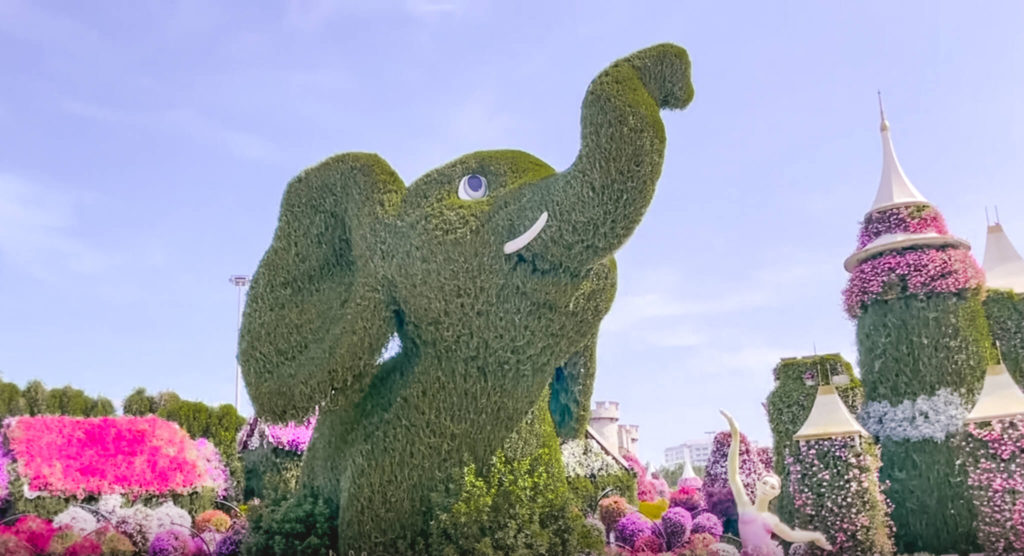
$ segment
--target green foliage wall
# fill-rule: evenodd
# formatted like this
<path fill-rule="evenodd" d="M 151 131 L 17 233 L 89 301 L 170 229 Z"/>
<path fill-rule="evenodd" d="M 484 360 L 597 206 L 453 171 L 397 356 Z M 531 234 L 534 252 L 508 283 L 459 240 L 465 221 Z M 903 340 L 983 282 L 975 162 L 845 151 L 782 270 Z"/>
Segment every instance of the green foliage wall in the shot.
<path fill-rule="evenodd" d="M 959 293 L 938 293 L 871 302 L 856 324 L 860 363 L 866 398 L 865 411 L 878 401 L 892 406 L 924 396 L 931 397 L 945 389 L 960 399 L 956 407 L 931 407 L 932 421 L 949 421 L 951 429 L 938 439 L 918 437 L 923 432 L 921 420 L 911 427 L 901 427 L 891 419 L 883 419 L 883 425 L 891 431 L 880 434 L 865 425 L 879 440 L 882 458 L 881 480 L 892 482 L 887 494 L 894 507 L 892 518 L 896 527 L 896 547 L 903 552 L 925 551 L 940 554 L 952 552 L 977 552 L 977 542 L 973 529 L 974 513 L 966 488 L 966 476 L 951 440 L 959 431 L 956 426 L 973 405 L 980 390 L 986 366 L 992 359 L 991 341 L 980 292 L 970 290 Z"/>
<path fill-rule="evenodd" d="M 864 399 L 863 387 L 860 380 L 854 374 L 852 365 L 838 353 L 781 360 L 774 370 L 775 385 L 767 400 L 769 421 L 773 436 L 773 468 L 782 480 L 783 489 L 776 501 L 776 512 L 787 524 L 796 518 L 791 491 L 785 486 L 790 484 L 789 468 L 786 463 L 788 457 L 796 453 L 797 443 L 792 439 L 809 416 L 820 383 L 831 384 L 831 376 L 844 375 L 850 379 L 848 384 L 836 386 L 837 393 L 854 416 L 859 411 Z M 814 384 L 805 384 L 805 376 L 813 376 Z"/>
<path fill-rule="evenodd" d="M 688 54 L 680 47 L 663 43 L 618 60 L 593 80 L 583 101 L 580 154 L 567 171 L 559 173 L 537 158 L 519 151 L 487 151 L 468 154 L 431 171 L 406 187 L 393 169 L 377 155 L 358 153 L 339 154 L 301 173 L 286 187 L 275 237 L 254 276 L 242 324 L 240 358 L 248 392 L 259 415 L 280 422 L 304 418 L 319 403 L 322 412 L 304 461 L 300 492 L 338 509 L 338 551 L 407 553 L 426 536 L 428 522 L 443 509 L 432 496 L 439 479 L 470 465 L 483 470 L 541 397 L 551 410 L 548 390 L 556 368 L 589 349 L 615 294 L 616 272 L 612 255 L 631 236 L 652 198 L 661 171 L 666 141 L 660 110 L 685 108 L 693 97 Z M 569 377 L 577 394 L 555 400 L 588 405 L 590 376 Z M 564 434 L 578 434 L 585 407 L 558 416 Z M 381 365 L 377 358 L 393 333 L 402 341 L 402 352 Z M 542 229 L 528 244 L 506 254 L 508 243 L 540 225 Z M 464 189 L 469 178 L 486 182 L 486 192 L 471 200 Z"/>
<path fill-rule="evenodd" d="M 988 290 L 984 302 L 984 307 L 993 339 L 999 343 L 1004 363 L 1018 385 L 1024 384 L 1024 297 L 1007 290 Z"/>

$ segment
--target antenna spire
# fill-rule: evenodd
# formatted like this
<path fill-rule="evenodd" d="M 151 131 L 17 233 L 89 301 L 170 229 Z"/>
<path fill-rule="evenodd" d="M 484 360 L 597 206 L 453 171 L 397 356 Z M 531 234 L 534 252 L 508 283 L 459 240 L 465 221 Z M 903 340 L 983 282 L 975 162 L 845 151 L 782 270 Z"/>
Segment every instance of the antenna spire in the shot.
<path fill-rule="evenodd" d="M 881 124 L 880 125 L 880 131 L 884 132 L 889 130 L 888 122 L 885 117 L 883 104 L 882 100 L 882 96 L 880 90 L 877 91 L 879 107 Z"/>

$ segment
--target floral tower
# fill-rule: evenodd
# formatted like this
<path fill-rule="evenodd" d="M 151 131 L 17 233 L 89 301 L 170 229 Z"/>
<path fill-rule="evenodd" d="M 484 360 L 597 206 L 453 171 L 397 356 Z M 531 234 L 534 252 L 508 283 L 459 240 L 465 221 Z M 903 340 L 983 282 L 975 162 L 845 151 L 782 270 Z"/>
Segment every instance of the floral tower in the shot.
<path fill-rule="evenodd" d="M 995 224 L 989 226 L 983 263 L 986 279 L 987 292 L 984 305 L 993 337 L 1000 345 L 1004 362 L 1013 378 L 1019 383 L 1024 381 L 1024 259 L 1011 242 L 998 219 L 998 211 Z"/>
<path fill-rule="evenodd" d="M 859 419 L 881 445 L 881 480 L 891 483 L 887 494 L 892 504 L 899 552 L 964 553 L 977 548 L 973 509 L 969 501 L 964 470 L 957 465 L 957 451 L 953 443 L 980 390 L 992 347 L 982 302 L 983 272 L 969 251 L 969 243 L 950 234 L 941 213 L 910 183 L 898 162 L 883 111 L 881 124 L 883 167 L 876 199 L 864 218 L 855 252 L 844 263 L 851 276 L 843 293 L 845 310 L 856 321 L 859 359 L 866 401 Z"/>

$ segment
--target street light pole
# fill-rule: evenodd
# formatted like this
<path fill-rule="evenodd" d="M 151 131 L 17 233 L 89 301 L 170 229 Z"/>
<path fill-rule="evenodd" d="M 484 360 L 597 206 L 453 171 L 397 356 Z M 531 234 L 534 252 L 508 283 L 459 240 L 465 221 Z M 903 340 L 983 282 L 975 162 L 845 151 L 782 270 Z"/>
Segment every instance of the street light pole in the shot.
<path fill-rule="evenodd" d="M 238 314 L 236 344 L 236 366 L 235 389 L 235 407 L 236 411 L 240 412 L 241 374 L 240 356 L 237 350 L 240 338 L 243 310 L 243 295 L 244 291 L 252 281 L 248 275 L 234 275 L 229 278 L 229 282 L 237 287 L 238 297 Z"/>

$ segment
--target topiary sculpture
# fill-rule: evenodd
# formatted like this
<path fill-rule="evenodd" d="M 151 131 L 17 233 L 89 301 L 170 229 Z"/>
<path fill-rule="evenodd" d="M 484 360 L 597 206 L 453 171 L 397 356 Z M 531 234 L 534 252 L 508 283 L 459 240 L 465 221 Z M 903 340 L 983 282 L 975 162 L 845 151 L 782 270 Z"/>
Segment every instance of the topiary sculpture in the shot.
<path fill-rule="evenodd" d="M 576 435 L 585 428 L 593 375 L 593 353 L 598 325 L 612 303 L 617 275 L 612 255 L 634 231 L 652 198 L 664 157 L 665 133 L 658 109 L 682 109 L 691 102 L 690 63 L 685 49 L 665 43 L 642 50 L 612 64 L 591 83 L 582 105 L 582 147 L 574 163 L 560 174 L 535 157 L 520 151 L 483 151 L 465 155 L 422 176 L 408 187 L 378 155 L 346 152 L 302 172 L 285 190 L 277 232 L 253 279 L 240 339 L 240 360 L 250 397 L 259 415 L 279 422 L 304 418 L 319 404 L 321 417 L 306 455 L 300 487 L 339 508 L 338 551 L 406 553 L 423 541 L 426 524 L 439 509 L 431 505 L 438 479 L 469 463 L 482 467 L 529 413 L 560 368 L 554 404 L 560 429 Z M 401 351 L 385 361 L 378 360 L 393 334 L 401 341 Z M 567 417 L 560 400 L 578 404 Z"/>

